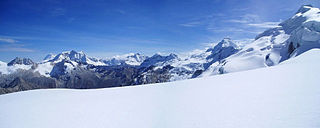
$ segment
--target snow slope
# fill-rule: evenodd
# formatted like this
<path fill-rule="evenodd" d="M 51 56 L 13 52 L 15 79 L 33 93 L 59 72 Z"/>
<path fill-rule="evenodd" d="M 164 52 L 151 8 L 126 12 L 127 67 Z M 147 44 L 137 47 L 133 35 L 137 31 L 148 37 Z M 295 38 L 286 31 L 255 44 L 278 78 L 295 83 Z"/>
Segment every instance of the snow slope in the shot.
<path fill-rule="evenodd" d="M 257 36 L 255 40 L 251 44 L 247 45 L 241 50 L 235 54 L 234 54 L 220 62 L 214 63 L 200 76 L 207 76 L 247 70 L 265 67 L 277 65 L 283 61 L 289 59 L 313 48 L 320 48 L 320 9 L 313 7 L 309 5 L 303 5 L 294 16 L 285 21 L 281 23 L 276 27 L 265 31 Z"/>
<path fill-rule="evenodd" d="M 129 127 L 150 128 L 177 128 L 214 127 L 223 128 L 227 127 L 242 128 L 268 128 L 272 127 L 283 128 L 305 128 L 320 127 L 320 89 L 319 84 L 320 66 L 320 49 L 314 49 L 304 53 L 298 57 L 290 59 L 279 65 L 271 67 L 263 68 L 247 71 L 181 81 L 143 86 L 86 90 L 69 90 L 65 89 L 37 90 L 8 94 L 0 96 L 0 126 L 6 128 L 54 128 L 58 127 L 97 128 L 125 128 Z"/>

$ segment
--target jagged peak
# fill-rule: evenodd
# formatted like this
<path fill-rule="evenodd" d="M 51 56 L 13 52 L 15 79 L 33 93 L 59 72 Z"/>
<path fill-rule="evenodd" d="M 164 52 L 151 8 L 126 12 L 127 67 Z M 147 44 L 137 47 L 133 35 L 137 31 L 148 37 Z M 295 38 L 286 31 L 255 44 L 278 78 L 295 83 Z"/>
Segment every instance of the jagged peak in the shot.
<path fill-rule="evenodd" d="M 178 55 L 173 53 L 171 53 L 167 56 L 169 57 L 178 58 Z"/>
<path fill-rule="evenodd" d="M 229 47 L 233 47 L 235 49 L 239 49 L 239 46 L 230 39 L 232 38 L 225 38 L 223 39 L 216 45 L 212 48 L 207 49 L 206 53 L 207 52 L 212 52 L 220 50 L 218 49 Z"/>
<path fill-rule="evenodd" d="M 232 38 L 224 38 L 223 40 L 218 43 L 218 45 L 222 45 L 222 47 L 226 47 L 233 46 L 231 47 L 236 47 L 238 46 L 234 43 L 233 42 L 231 39 Z"/>
<path fill-rule="evenodd" d="M 35 63 L 29 58 L 24 58 L 16 57 L 16 58 L 9 62 L 7 65 L 10 66 L 17 64 L 22 65 L 32 65 Z"/>
<path fill-rule="evenodd" d="M 314 7 L 311 5 L 302 5 L 296 13 L 296 14 L 300 13 L 304 13 L 308 11 L 312 8 Z"/>
<path fill-rule="evenodd" d="M 49 54 L 45 56 L 43 60 L 50 60 L 52 59 L 57 55 L 50 53 Z"/>
<path fill-rule="evenodd" d="M 165 57 L 169 57 L 176 58 L 179 56 L 175 55 L 177 54 L 171 53 L 168 55 L 163 55 L 159 53 L 155 53 L 154 55 L 149 58 Z"/>

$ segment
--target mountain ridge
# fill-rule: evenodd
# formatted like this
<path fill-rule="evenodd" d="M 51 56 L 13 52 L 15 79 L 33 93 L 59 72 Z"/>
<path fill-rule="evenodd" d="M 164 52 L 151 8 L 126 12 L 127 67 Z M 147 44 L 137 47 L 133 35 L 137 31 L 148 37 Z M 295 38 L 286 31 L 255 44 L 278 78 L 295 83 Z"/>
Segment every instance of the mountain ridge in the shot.
<path fill-rule="evenodd" d="M 85 53 L 72 50 L 59 53 L 53 57 L 53 55 L 46 56 L 44 61 L 37 63 L 32 62 L 28 59 L 20 59 L 16 58 L 9 66 L 5 63 L 0 63 L 0 71 L 2 75 L 2 81 L 12 81 L 10 74 L 21 69 L 31 73 L 50 78 L 55 78 L 57 87 L 76 88 L 98 88 L 103 87 L 126 86 L 155 83 L 167 82 L 221 74 L 248 70 L 277 65 L 284 61 L 299 55 L 313 48 L 320 48 L 320 9 L 308 5 L 304 5 L 290 18 L 284 21 L 274 28 L 268 29 L 257 36 L 253 42 L 242 47 L 239 46 L 229 38 L 224 38 L 214 46 L 182 58 L 173 53 L 166 55 L 155 54 L 150 57 L 136 53 L 132 53 L 121 56 L 114 56 L 113 58 L 101 59 L 87 56 Z M 5 87 L 10 83 L 6 82 L 2 82 L 0 87 Z"/>

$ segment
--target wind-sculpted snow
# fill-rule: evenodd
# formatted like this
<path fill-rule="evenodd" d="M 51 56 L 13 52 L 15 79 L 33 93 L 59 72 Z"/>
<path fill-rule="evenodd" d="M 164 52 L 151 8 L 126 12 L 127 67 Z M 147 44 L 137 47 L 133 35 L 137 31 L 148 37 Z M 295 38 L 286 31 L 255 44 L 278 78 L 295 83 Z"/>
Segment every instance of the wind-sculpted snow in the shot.
<path fill-rule="evenodd" d="M 61 89 L 37 90 L 0 95 L 0 121 L 1 127 L 8 128 L 50 128 L 65 127 L 69 128 L 73 127 L 78 128 L 126 128 L 131 127 L 148 128 L 152 127 L 167 128 L 193 128 L 198 127 L 205 128 L 209 127 L 228 128 L 315 128 L 320 127 L 320 90 L 319 86 L 320 64 L 320 49 L 315 49 L 304 53 L 298 57 L 290 59 L 281 64 L 276 66 L 241 72 L 174 82 L 131 87 L 101 89 L 81 90 Z"/>

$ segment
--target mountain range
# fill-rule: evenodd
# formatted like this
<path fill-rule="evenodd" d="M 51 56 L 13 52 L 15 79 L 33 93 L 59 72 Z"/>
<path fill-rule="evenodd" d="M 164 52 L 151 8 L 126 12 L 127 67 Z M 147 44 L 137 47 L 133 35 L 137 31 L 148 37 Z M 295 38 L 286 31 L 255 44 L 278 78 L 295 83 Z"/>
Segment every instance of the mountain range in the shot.
<path fill-rule="evenodd" d="M 167 82 L 195 78 L 235 72 L 277 65 L 289 59 L 299 55 L 313 48 L 320 48 L 320 9 L 308 5 L 304 5 L 290 18 L 279 24 L 277 27 L 269 29 L 256 36 L 254 41 L 244 46 L 239 46 L 229 38 L 224 38 L 214 46 L 191 53 L 185 57 L 180 57 L 176 54 L 172 53 L 168 55 L 155 54 L 152 56 L 147 56 L 137 53 L 132 53 L 105 59 L 101 59 L 87 56 L 85 53 L 72 50 L 60 53 L 55 55 L 51 54 L 47 55 L 42 62 L 33 62 L 31 59 L 18 57 L 8 63 L 0 62 L 0 94 L 33 89 L 52 88 L 69 88 L 84 89 L 114 87 L 126 86 Z"/>

